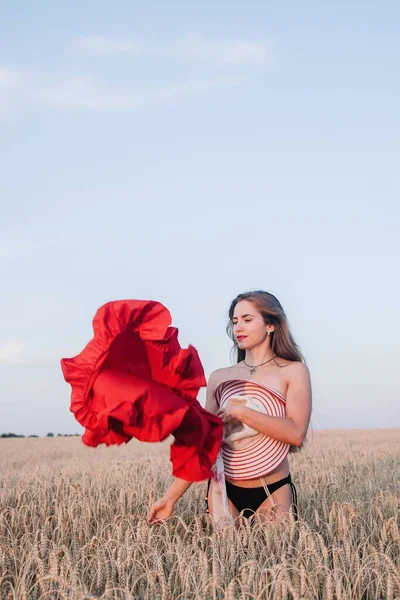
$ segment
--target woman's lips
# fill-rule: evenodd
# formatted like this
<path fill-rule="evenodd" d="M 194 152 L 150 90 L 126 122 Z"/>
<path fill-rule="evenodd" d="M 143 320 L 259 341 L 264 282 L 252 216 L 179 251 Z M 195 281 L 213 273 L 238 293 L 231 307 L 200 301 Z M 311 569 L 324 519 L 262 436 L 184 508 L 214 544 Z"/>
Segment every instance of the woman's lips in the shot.
<path fill-rule="evenodd" d="M 237 341 L 242 341 L 242 340 L 246 339 L 247 336 L 237 336 Z"/>

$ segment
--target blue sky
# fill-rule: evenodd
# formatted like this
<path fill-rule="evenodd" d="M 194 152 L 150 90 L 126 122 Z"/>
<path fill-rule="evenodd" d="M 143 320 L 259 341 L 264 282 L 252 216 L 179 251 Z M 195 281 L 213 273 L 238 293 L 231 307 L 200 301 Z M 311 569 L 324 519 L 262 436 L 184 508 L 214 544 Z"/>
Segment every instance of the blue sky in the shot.
<path fill-rule="evenodd" d="M 39 433 L 81 431 L 69 411 L 69 388 L 60 375 L 59 358 L 77 354 L 91 337 L 91 320 L 98 306 L 110 300 L 125 298 L 156 299 L 170 308 L 183 345 L 191 343 L 198 349 L 207 374 L 229 363 L 230 342 L 225 334 L 226 313 L 234 295 L 252 289 L 266 289 L 277 296 L 285 308 L 294 334 L 308 361 L 314 385 L 313 428 L 399 427 L 398 341 L 400 285 L 398 281 L 400 171 L 399 3 L 395 2 L 237 2 L 163 3 L 113 2 L 63 2 L 11 3 L 0 10 L 0 193 L 1 201 L 0 274 L 2 282 L 0 348 L 0 432 Z"/>

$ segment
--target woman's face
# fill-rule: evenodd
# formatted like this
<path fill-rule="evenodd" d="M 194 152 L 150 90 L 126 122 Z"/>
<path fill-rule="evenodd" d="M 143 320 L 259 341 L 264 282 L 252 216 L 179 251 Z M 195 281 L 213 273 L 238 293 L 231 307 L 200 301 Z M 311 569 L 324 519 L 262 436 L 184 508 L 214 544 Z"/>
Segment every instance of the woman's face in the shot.
<path fill-rule="evenodd" d="M 250 301 L 242 300 L 236 304 L 232 318 L 233 330 L 233 334 L 240 349 L 250 349 L 263 343 L 267 337 L 268 331 L 273 331 L 274 327 L 271 325 L 266 325 L 261 315 Z"/>

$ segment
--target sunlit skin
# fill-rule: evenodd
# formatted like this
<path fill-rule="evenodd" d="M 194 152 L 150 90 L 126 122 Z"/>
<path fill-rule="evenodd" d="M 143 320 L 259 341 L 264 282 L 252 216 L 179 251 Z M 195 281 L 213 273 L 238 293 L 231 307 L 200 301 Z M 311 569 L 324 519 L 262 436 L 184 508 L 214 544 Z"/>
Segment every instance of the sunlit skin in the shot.
<path fill-rule="evenodd" d="M 243 422 L 261 433 L 294 446 L 301 446 L 308 428 L 311 412 L 311 386 L 309 372 L 306 366 L 298 361 L 290 361 L 278 357 L 264 365 L 258 366 L 253 374 L 243 361 L 235 365 L 216 370 L 210 376 L 207 388 L 206 409 L 220 417 L 225 424 L 234 419 Z M 265 323 L 262 316 L 256 309 L 253 303 L 247 300 L 242 300 L 236 305 L 232 319 L 233 331 L 238 347 L 246 351 L 245 362 L 249 365 L 260 365 L 274 357 L 270 344 L 270 337 L 274 329 L 274 325 Z M 220 410 L 215 399 L 215 391 L 222 382 L 232 379 L 245 379 L 266 384 L 281 393 L 286 399 L 286 417 L 272 417 L 246 407 L 233 397 L 224 410 Z M 153 504 L 148 515 L 149 522 L 156 523 L 167 519 L 172 513 L 175 503 L 190 486 L 191 482 L 176 478 L 161 500 Z M 266 520 L 279 518 L 288 512 L 293 500 L 290 485 L 284 485 L 273 493 L 272 497 L 265 500 L 258 510 L 260 517 Z M 267 483 L 273 483 L 289 475 L 289 462 L 287 458 L 274 471 L 265 476 Z M 263 482 L 259 478 L 251 480 L 231 481 L 236 485 L 243 487 L 260 487 Z M 238 512 L 234 505 L 228 500 L 231 514 L 234 518 L 238 516 Z M 209 511 L 213 514 L 211 494 L 208 499 Z"/>

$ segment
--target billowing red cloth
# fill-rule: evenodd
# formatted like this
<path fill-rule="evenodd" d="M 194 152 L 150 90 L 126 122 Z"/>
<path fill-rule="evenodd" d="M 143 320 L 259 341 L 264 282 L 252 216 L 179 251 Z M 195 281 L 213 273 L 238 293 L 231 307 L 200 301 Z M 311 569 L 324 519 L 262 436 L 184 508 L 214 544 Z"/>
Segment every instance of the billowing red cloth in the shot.
<path fill-rule="evenodd" d="M 171 316 L 166 307 L 155 301 L 126 300 L 107 303 L 98 310 L 93 321 L 94 337 L 77 357 L 60 360 L 65 380 L 72 386 L 71 409 L 77 420 L 86 429 L 82 439 L 87 446 L 122 444 L 134 437 L 141 441 L 152 442 L 162 441 L 171 434 L 176 438 L 171 447 L 170 456 L 173 467 L 173 475 L 189 481 L 198 481 L 209 478 L 221 444 L 223 428 L 221 420 L 201 407 L 197 399 L 198 390 L 206 384 L 203 368 L 196 350 L 192 345 L 183 350 L 178 343 L 178 330 L 171 326 Z"/>

